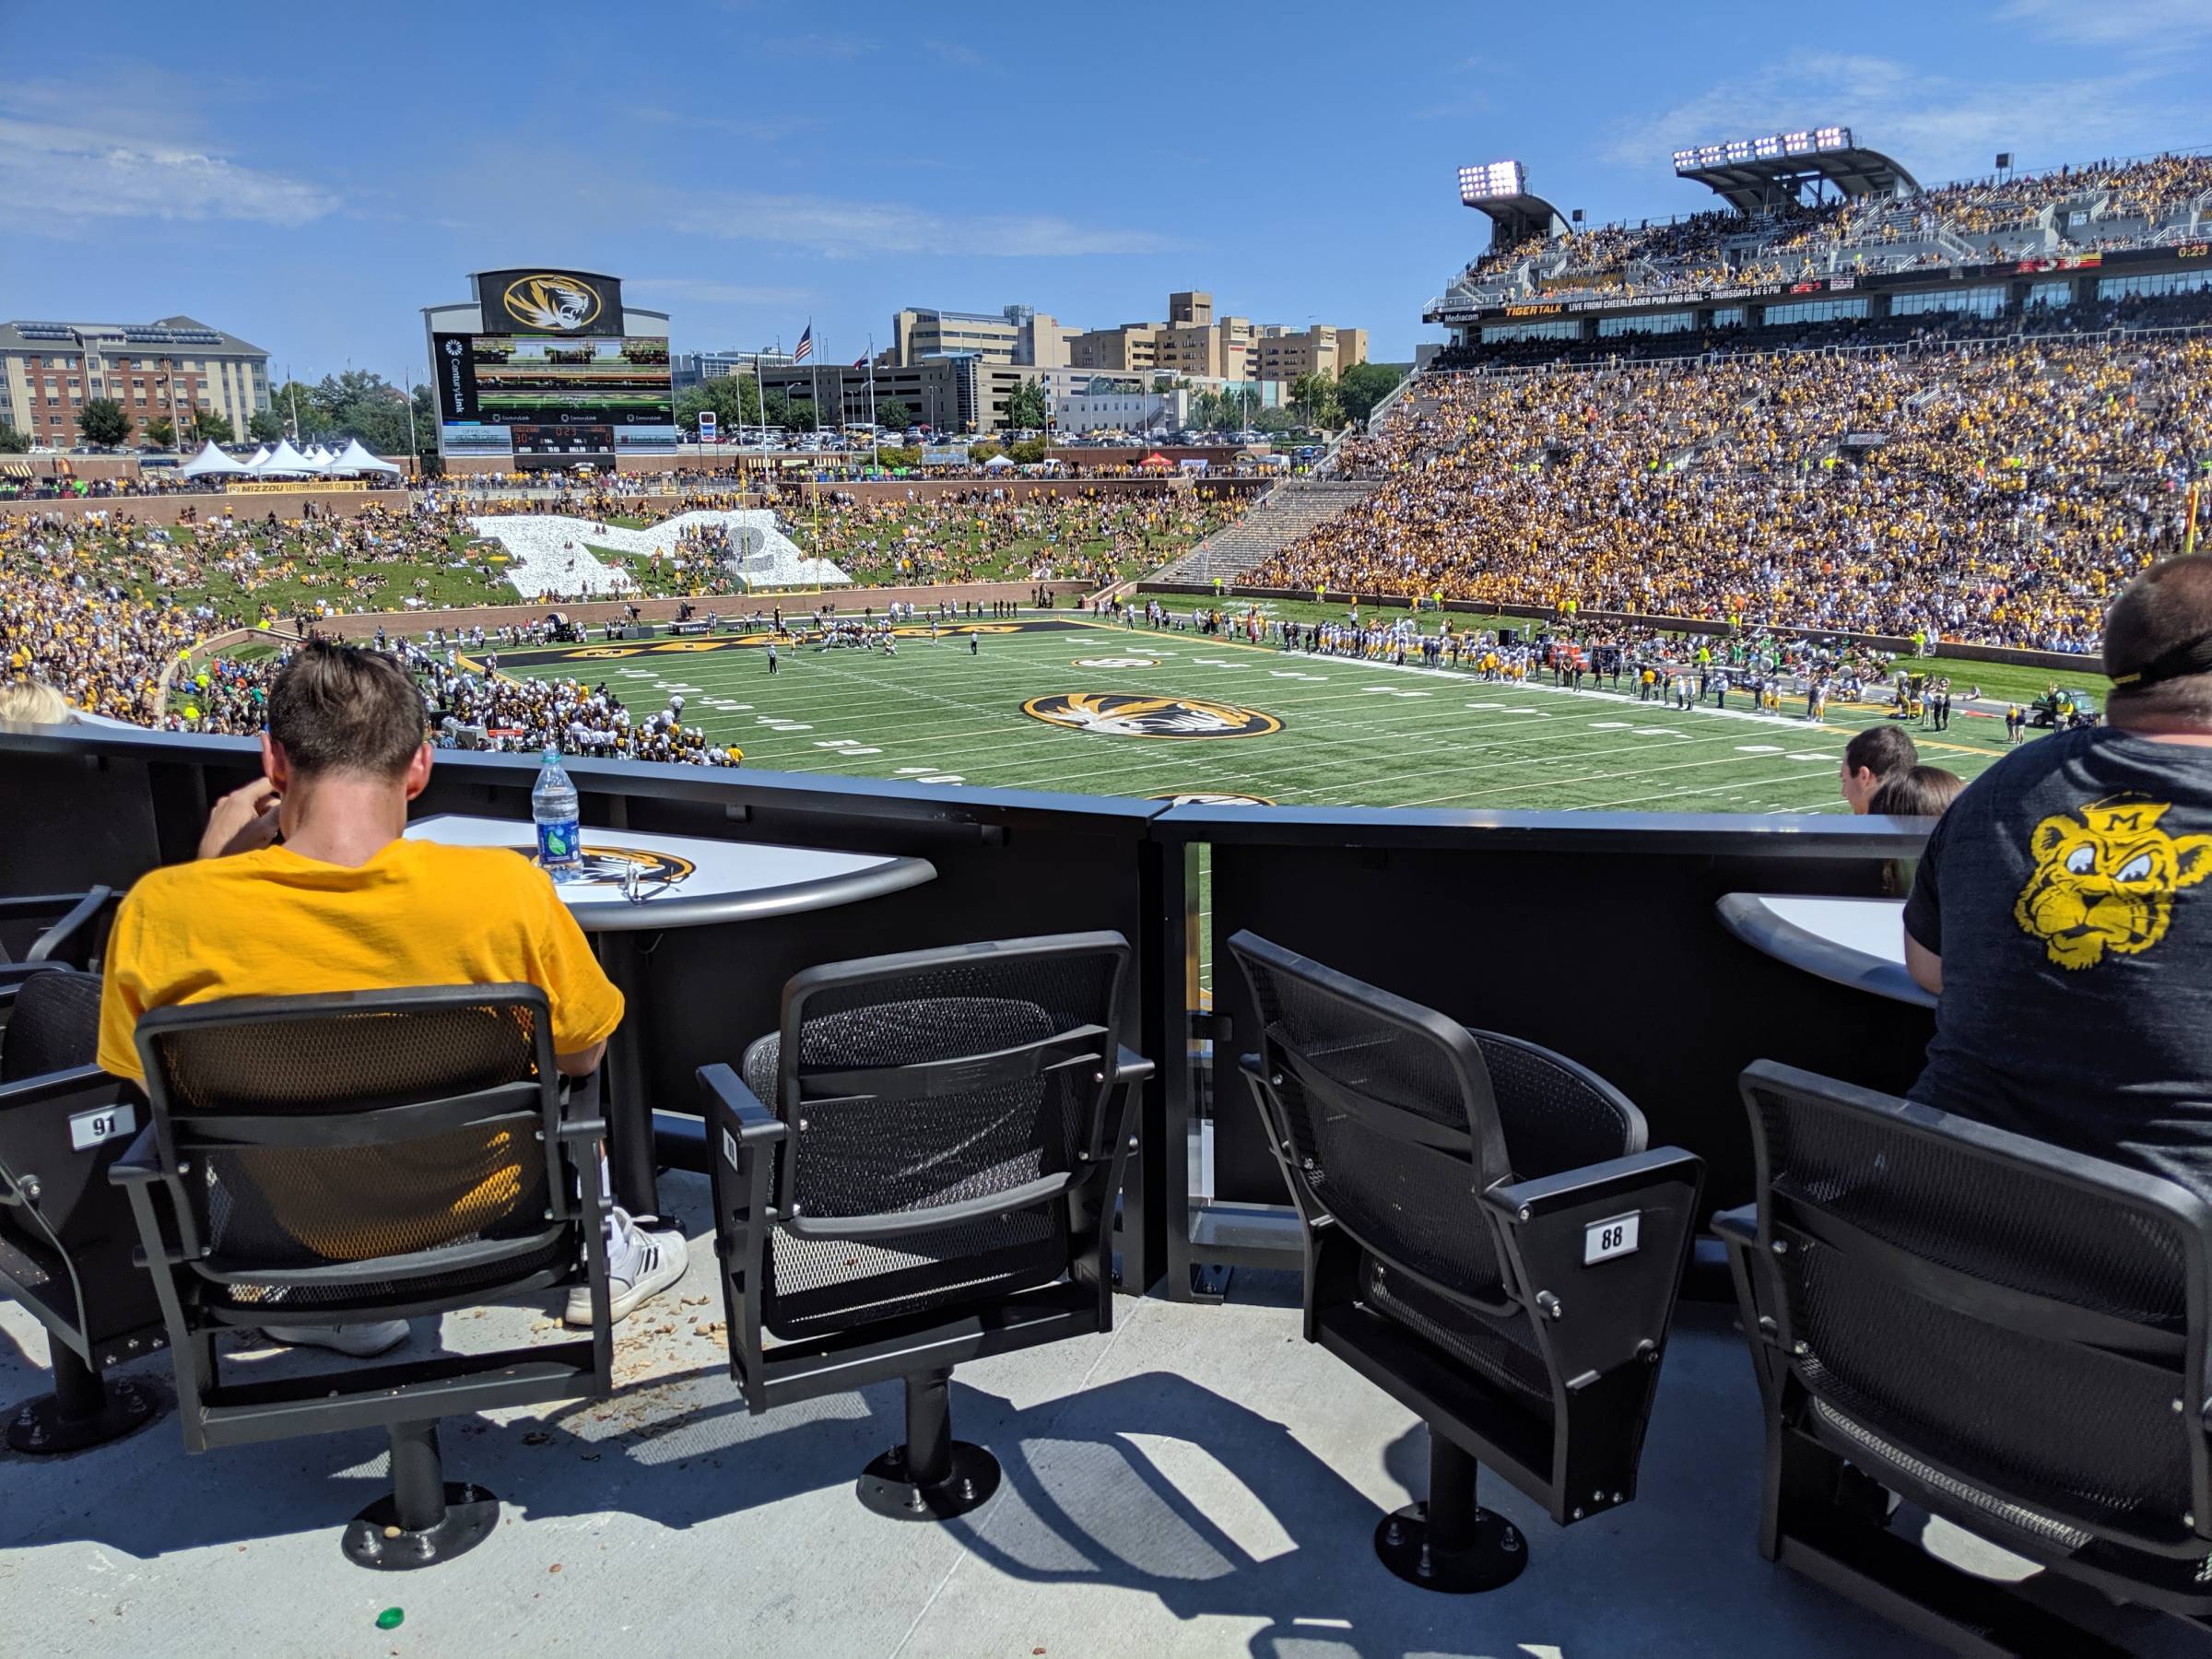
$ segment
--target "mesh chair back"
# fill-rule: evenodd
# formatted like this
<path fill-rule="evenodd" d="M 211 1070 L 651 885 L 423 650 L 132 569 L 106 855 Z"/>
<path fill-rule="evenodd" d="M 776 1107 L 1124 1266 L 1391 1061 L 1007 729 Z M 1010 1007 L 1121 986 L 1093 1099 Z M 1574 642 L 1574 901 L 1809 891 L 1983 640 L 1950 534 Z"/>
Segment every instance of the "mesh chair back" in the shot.
<path fill-rule="evenodd" d="M 12 1017 L 0 1038 L 0 1086 L 95 1064 L 102 983 L 97 975 L 63 969 L 30 974 L 18 990 Z"/>
<path fill-rule="evenodd" d="M 1263 1024 L 1263 1059 L 1272 1095 L 1284 1112 L 1291 1159 L 1310 1205 L 1329 1215 L 1373 1255 L 1460 1298 L 1508 1312 L 1500 1260 L 1470 1195 L 1511 1173 L 1486 1061 L 1474 1038 L 1453 1021 L 1244 933 L 1230 944 L 1247 978 Z"/>
<path fill-rule="evenodd" d="M 139 1042 L 164 1151 L 190 1166 L 178 1184 L 207 1257 L 196 1269 L 211 1282 L 210 1295 L 241 1306 L 378 1301 L 418 1291 L 445 1295 L 510 1280 L 551 1265 L 571 1246 L 559 1221 L 573 1207 L 565 1182 L 549 1181 L 547 1149 L 558 1126 L 558 1098 L 544 994 L 521 986 L 471 986 L 218 1003 L 159 1010 L 140 1021 Z M 339 1273 L 315 1283 L 315 1269 L 443 1252 L 456 1255 L 450 1270 L 413 1284 Z M 544 1256 L 465 1247 L 534 1241 Z"/>
<path fill-rule="evenodd" d="M 1129 947 L 1117 935 L 1081 935 L 880 958 L 807 971 L 787 986 L 782 1031 L 750 1046 L 741 1066 L 749 1088 L 792 1127 L 775 1176 L 780 1221 L 770 1248 L 762 1322 L 780 1336 L 803 1336 L 944 1308 L 1053 1281 L 1068 1270 L 1072 1240 L 1065 1188 L 1102 1160 L 1101 1134 L 1117 1051 L 1116 1005 Z"/>
<path fill-rule="evenodd" d="M 1882 1463 L 1928 1477 L 1991 1519 L 2076 1548 L 2093 1532 L 2172 1545 L 2191 1533 L 2183 1515 L 2206 1513 L 2192 1451 L 2202 1460 L 2206 1265 L 2212 1209 L 2173 1184 L 1937 1112 L 1763 1062 L 1744 1075 L 1759 1174 L 1761 1264 L 1779 1290 L 1783 1345 L 1819 1420 L 1878 1477 Z"/>

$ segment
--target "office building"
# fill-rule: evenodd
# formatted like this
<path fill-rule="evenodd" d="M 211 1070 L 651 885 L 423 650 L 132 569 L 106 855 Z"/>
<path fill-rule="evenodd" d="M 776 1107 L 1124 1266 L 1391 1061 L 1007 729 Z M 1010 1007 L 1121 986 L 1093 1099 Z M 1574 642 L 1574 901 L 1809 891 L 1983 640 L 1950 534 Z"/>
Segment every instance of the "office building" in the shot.
<path fill-rule="evenodd" d="M 996 314 L 916 308 L 904 308 L 892 317 L 892 343 L 885 357 L 892 366 L 910 367 L 930 359 L 973 355 L 991 364 L 1041 367 L 1065 366 L 1067 339 L 1077 331 L 1059 324 L 1053 317 L 1027 306 L 1008 305 Z"/>
<path fill-rule="evenodd" d="M 228 422 L 231 440 L 243 442 L 252 416 L 271 406 L 266 350 L 184 315 L 143 324 L 17 321 L 0 324 L 0 424 L 24 433 L 41 447 L 68 448 L 83 441 L 76 422 L 85 402 L 112 397 L 134 420 L 136 438 L 152 419 L 166 417 L 182 428 L 205 411 Z"/>
<path fill-rule="evenodd" d="M 672 390 L 678 393 L 709 381 L 735 375 L 752 376 L 757 370 L 789 365 L 793 359 L 788 349 L 764 347 L 752 350 L 728 349 L 674 354 L 671 359 Z"/>
<path fill-rule="evenodd" d="M 1232 315 L 1216 315 L 1213 295 L 1200 290 L 1170 294 L 1168 321 L 1131 323 L 1077 335 L 1068 343 L 1068 362 L 1080 369 L 1124 373 L 1159 371 L 1196 379 L 1287 381 L 1313 371 L 1333 376 L 1367 359 L 1367 333 L 1362 329 L 1318 324 L 1303 331 Z"/>

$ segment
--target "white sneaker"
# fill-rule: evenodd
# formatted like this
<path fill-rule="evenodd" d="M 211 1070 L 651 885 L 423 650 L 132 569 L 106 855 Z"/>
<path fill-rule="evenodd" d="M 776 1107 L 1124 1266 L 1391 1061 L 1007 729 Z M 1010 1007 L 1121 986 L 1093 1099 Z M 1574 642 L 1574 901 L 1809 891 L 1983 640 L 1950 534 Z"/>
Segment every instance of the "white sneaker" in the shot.
<path fill-rule="evenodd" d="M 637 1226 L 635 1222 L 658 1220 L 657 1217 L 634 1218 L 617 1206 L 612 1212 L 606 1240 L 611 1317 L 618 1324 L 644 1300 L 680 1280 L 688 1265 L 688 1244 L 681 1232 L 674 1230 L 653 1231 Z M 591 1290 L 588 1283 L 572 1287 L 563 1318 L 570 1326 L 589 1327 L 592 1322 Z"/>
<path fill-rule="evenodd" d="M 273 1342 L 288 1346 L 315 1346 L 354 1358 L 367 1358 L 381 1354 L 406 1340 L 411 1332 L 407 1321 L 397 1320 L 335 1326 L 264 1326 L 263 1335 Z"/>

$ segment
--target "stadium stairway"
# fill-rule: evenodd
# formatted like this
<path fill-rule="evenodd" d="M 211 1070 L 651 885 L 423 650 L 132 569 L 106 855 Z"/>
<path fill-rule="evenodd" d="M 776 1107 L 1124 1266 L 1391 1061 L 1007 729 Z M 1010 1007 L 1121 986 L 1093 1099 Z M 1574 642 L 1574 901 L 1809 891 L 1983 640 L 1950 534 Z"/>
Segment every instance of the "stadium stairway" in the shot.
<path fill-rule="evenodd" d="M 1377 488 L 1380 479 L 1301 477 L 1284 480 L 1241 517 L 1198 544 L 1190 552 L 1156 572 L 1155 581 L 1235 583 L 1267 557 L 1320 524 L 1362 501 Z"/>

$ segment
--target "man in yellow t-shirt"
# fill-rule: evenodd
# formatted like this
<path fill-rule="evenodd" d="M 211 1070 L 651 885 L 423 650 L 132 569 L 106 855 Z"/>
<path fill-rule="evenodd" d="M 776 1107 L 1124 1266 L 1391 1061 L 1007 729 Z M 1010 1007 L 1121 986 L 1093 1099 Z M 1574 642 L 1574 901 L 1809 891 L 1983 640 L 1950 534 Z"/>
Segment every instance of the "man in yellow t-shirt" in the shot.
<path fill-rule="evenodd" d="M 403 838 L 408 805 L 426 786 L 432 762 L 420 692 L 394 657 L 319 641 L 303 647 L 274 678 L 262 743 L 265 776 L 218 801 L 194 862 L 148 872 L 122 901 L 107 947 L 98 1062 L 109 1073 L 144 1084 L 134 1027 L 150 1008 L 229 998 L 464 983 L 528 983 L 543 989 L 550 1005 L 557 1067 L 567 1076 L 589 1076 L 623 1016 L 623 1004 L 544 871 L 508 849 L 453 847 Z M 618 1208 L 608 1222 L 609 1271 L 616 1319 L 682 1277 L 688 1252 L 680 1231 L 648 1231 Z M 269 1327 L 270 1336 L 365 1356 L 406 1338 L 405 1322 L 338 1327 Z M 579 1286 L 569 1298 L 569 1321 L 589 1323 L 589 1291 Z"/>

